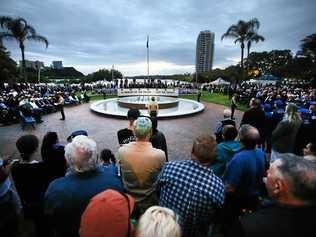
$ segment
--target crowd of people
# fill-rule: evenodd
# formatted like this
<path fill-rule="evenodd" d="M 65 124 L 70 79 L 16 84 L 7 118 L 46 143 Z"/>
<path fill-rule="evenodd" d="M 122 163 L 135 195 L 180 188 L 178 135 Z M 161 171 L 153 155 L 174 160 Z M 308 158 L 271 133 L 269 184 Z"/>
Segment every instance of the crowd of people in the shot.
<path fill-rule="evenodd" d="M 59 142 L 58 135 L 54 132 L 47 133 L 43 138 L 41 148 L 42 161 L 37 161 L 32 157 L 39 146 L 39 139 L 34 135 L 25 135 L 19 138 L 16 143 L 21 159 L 12 161 L 1 159 L 0 184 L 1 231 L 9 236 L 19 236 L 21 216 L 35 225 L 33 236 L 196 236 L 215 236 L 219 233 L 225 236 L 294 236 L 299 235 L 308 236 L 313 234 L 311 214 L 315 211 L 316 183 L 316 141 L 309 142 L 304 150 L 305 157 L 294 156 L 289 150 L 275 152 L 271 163 L 262 148 L 262 141 L 259 129 L 249 124 L 242 124 L 238 130 L 235 124 L 225 124 L 222 130 L 222 140 L 217 144 L 215 136 L 205 135 L 199 136 L 193 140 L 191 159 L 168 162 L 165 137 L 162 132 L 157 130 L 157 118 L 141 116 L 138 110 L 132 109 L 128 112 L 128 128 L 118 130 L 118 141 L 121 145 L 115 158 L 111 150 L 103 149 L 98 157 L 96 142 L 83 130 L 76 131 L 69 136 L 68 143 L 64 148 Z M 16 190 L 12 186 L 9 174 L 11 174 Z M 154 136 L 158 132 L 163 135 L 158 138 Z M 230 115 L 226 109 L 225 115 L 229 119 Z M 295 221 L 295 226 L 290 224 Z"/>
<path fill-rule="evenodd" d="M 25 84 L 21 83 L 13 88 L 7 87 L 0 95 L 0 124 L 10 124 L 19 122 L 22 116 L 33 116 L 38 124 L 42 122 L 42 115 L 58 111 L 64 108 L 60 105 L 77 105 L 81 103 L 90 101 L 86 91 L 82 91 L 80 87 L 68 85 L 64 86 L 53 84 L 54 85 L 36 84 Z M 61 96 L 64 101 L 59 101 Z M 61 117 L 65 119 L 65 116 Z"/>
<path fill-rule="evenodd" d="M 88 91 L 92 94 L 103 95 L 104 100 L 109 95 L 117 95 L 118 88 L 154 88 L 159 89 L 174 88 L 178 88 L 180 94 L 196 94 L 196 89 L 192 83 L 177 82 L 167 83 L 160 80 L 145 80 L 141 82 L 121 79 L 110 82 L 101 81 L 93 83 L 67 84 L 57 84 L 53 83 L 45 84 L 44 83 L 32 84 L 22 83 L 16 84 L 12 87 L 7 86 L 0 94 L 0 123 L 5 125 L 19 122 L 21 120 L 21 116 L 32 116 L 35 120 L 38 123 L 42 122 L 42 115 L 58 111 L 62 109 L 59 101 L 61 96 L 64 98 L 64 105 L 76 105 L 85 102 L 89 102 Z M 65 118 L 64 114 L 61 118 Z"/>
<path fill-rule="evenodd" d="M 161 236 L 173 237 L 202 236 L 313 236 L 314 231 L 312 217 L 316 209 L 316 138 L 314 133 L 316 126 L 315 104 L 315 90 L 303 88 L 295 91 L 303 101 L 297 101 L 290 95 L 291 89 L 286 92 L 263 87 L 257 91 L 249 103 L 249 107 L 238 124 L 228 107 L 223 111 L 223 120 L 219 121 L 213 132 L 208 131 L 192 140 L 191 160 L 184 160 L 168 157 L 167 141 L 162 131 L 158 130 L 158 120 L 156 116 L 148 117 L 141 115 L 137 109 L 130 109 L 127 114 L 128 126 L 117 131 L 117 137 L 120 148 L 114 152 L 105 147 L 99 153 L 95 141 L 83 130 L 75 131 L 68 137 L 66 146 L 61 145 L 57 132 L 49 132 L 42 138 L 41 149 L 42 162 L 35 160 L 34 155 L 40 144 L 39 138 L 34 135 L 24 135 L 17 139 L 16 146 L 20 154 L 20 160 L 0 159 L 0 236 L 20 236 L 26 220 L 33 224 L 32 236 L 79 236 L 83 237 L 112 236 L 134 236 L 138 237 Z M 240 102 L 236 96 L 235 106 L 238 108 Z"/>

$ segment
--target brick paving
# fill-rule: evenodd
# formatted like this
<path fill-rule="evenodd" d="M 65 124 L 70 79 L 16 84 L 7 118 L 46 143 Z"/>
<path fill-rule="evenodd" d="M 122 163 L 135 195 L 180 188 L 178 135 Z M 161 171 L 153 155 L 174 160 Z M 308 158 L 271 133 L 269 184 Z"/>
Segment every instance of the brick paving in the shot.
<path fill-rule="evenodd" d="M 51 131 L 57 132 L 61 143 L 66 144 L 66 139 L 73 131 L 81 129 L 87 130 L 90 137 L 97 142 L 99 151 L 104 148 L 111 149 L 115 154 L 119 147 L 116 133 L 118 130 L 127 126 L 128 121 L 124 119 L 120 119 L 105 117 L 92 112 L 89 108 L 90 104 L 84 104 L 76 106 L 70 107 L 65 107 L 66 121 L 60 121 L 60 113 L 56 113 L 45 115 L 43 117 L 44 122 L 36 125 L 36 129 L 27 128 L 23 131 L 20 124 L 0 127 L 0 154 L 5 156 L 10 155 L 18 159 L 18 153 L 15 146 L 16 140 L 21 136 L 27 134 L 33 134 L 39 137 L 41 140 L 46 132 Z M 204 112 L 188 117 L 159 120 L 157 128 L 165 134 L 168 146 L 169 160 L 189 159 L 194 137 L 206 133 L 210 134 L 218 121 L 223 117 L 224 106 L 209 103 L 205 103 L 205 108 Z M 238 110 L 235 114 L 238 124 L 243 113 Z M 40 159 L 39 150 L 36 155 L 36 159 Z"/>

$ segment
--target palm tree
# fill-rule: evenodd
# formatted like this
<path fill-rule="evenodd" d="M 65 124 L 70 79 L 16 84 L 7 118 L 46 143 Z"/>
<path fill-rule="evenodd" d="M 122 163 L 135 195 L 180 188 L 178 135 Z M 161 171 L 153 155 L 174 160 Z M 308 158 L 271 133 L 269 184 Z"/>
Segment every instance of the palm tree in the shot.
<path fill-rule="evenodd" d="M 226 32 L 222 35 L 221 40 L 225 38 L 231 38 L 235 39 L 234 44 L 239 43 L 241 48 L 241 79 L 243 79 L 244 71 L 244 55 L 245 43 L 247 43 L 248 54 L 251 46 L 252 37 L 254 42 L 255 41 L 259 38 L 255 35 L 260 25 L 258 19 L 254 18 L 249 21 L 247 21 L 239 20 L 237 24 L 235 25 L 230 26 Z M 237 82 L 234 89 L 235 91 L 237 86 L 238 82 L 238 81 Z M 259 37 L 261 39 L 262 36 Z"/>
<path fill-rule="evenodd" d="M 260 26 L 260 23 L 258 19 L 256 18 L 252 18 L 248 23 L 250 28 L 248 33 L 247 42 L 247 60 L 248 58 L 250 53 L 250 49 L 252 45 L 253 42 L 258 43 L 260 41 L 264 41 L 265 39 L 265 38 L 257 33 L 258 30 Z"/>
<path fill-rule="evenodd" d="M 300 45 L 301 51 L 302 54 L 305 55 L 310 56 L 314 59 L 316 59 L 316 33 L 309 35 L 305 37 L 305 38 L 301 40 L 302 44 Z"/>
<path fill-rule="evenodd" d="M 6 16 L 1 16 L 0 19 L 0 26 L 7 31 L 1 33 L 0 38 L 3 39 L 12 40 L 16 40 L 21 50 L 22 58 L 22 71 L 24 75 L 25 79 L 26 78 L 25 69 L 25 47 L 24 42 L 27 40 L 35 41 L 44 43 L 46 47 L 47 48 L 49 44 L 48 40 L 43 36 L 37 34 L 36 31 L 33 26 L 29 25 L 25 19 L 21 18 L 13 18 Z"/>

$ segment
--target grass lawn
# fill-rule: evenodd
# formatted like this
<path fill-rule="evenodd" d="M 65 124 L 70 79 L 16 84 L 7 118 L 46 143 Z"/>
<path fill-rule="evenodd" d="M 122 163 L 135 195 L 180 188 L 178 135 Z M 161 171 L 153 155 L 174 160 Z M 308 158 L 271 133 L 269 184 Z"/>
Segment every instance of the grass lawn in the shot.
<path fill-rule="evenodd" d="M 224 95 L 220 93 L 211 93 L 203 91 L 201 97 L 201 101 L 218 104 L 224 105 L 230 108 L 230 100 L 227 95 Z M 103 99 L 103 95 L 102 94 L 98 94 L 88 93 L 88 96 L 90 96 L 90 100 L 93 101 L 97 100 L 101 100 Z M 197 99 L 197 95 L 181 95 L 180 98 L 195 100 Z M 247 109 L 248 108 L 244 105 L 240 105 L 237 110 L 246 111 Z M 113 98 L 118 96 L 112 95 L 107 95 L 106 98 Z"/>
<path fill-rule="evenodd" d="M 221 93 L 211 93 L 204 91 L 203 90 L 201 97 L 201 101 L 223 105 L 224 105 L 230 108 L 230 100 L 228 96 Z M 181 98 L 196 100 L 197 100 L 197 95 L 182 95 Z M 246 111 L 248 109 L 247 106 L 243 105 L 239 105 L 238 110 L 242 111 Z"/>

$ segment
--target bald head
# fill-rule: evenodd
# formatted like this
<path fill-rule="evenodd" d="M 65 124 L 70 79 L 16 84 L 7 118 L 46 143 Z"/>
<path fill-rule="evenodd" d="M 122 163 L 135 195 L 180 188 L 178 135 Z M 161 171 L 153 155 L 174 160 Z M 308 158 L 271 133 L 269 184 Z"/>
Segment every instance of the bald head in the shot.
<path fill-rule="evenodd" d="M 258 130 L 254 127 L 248 124 L 245 124 L 241 126 L 239 132 L 239 137 L 241 145 L 246 149 L 250 149 L 248 150 L 255 149 L 255 148 L 257 144 L 260 139 L 260 135 Z"/>

